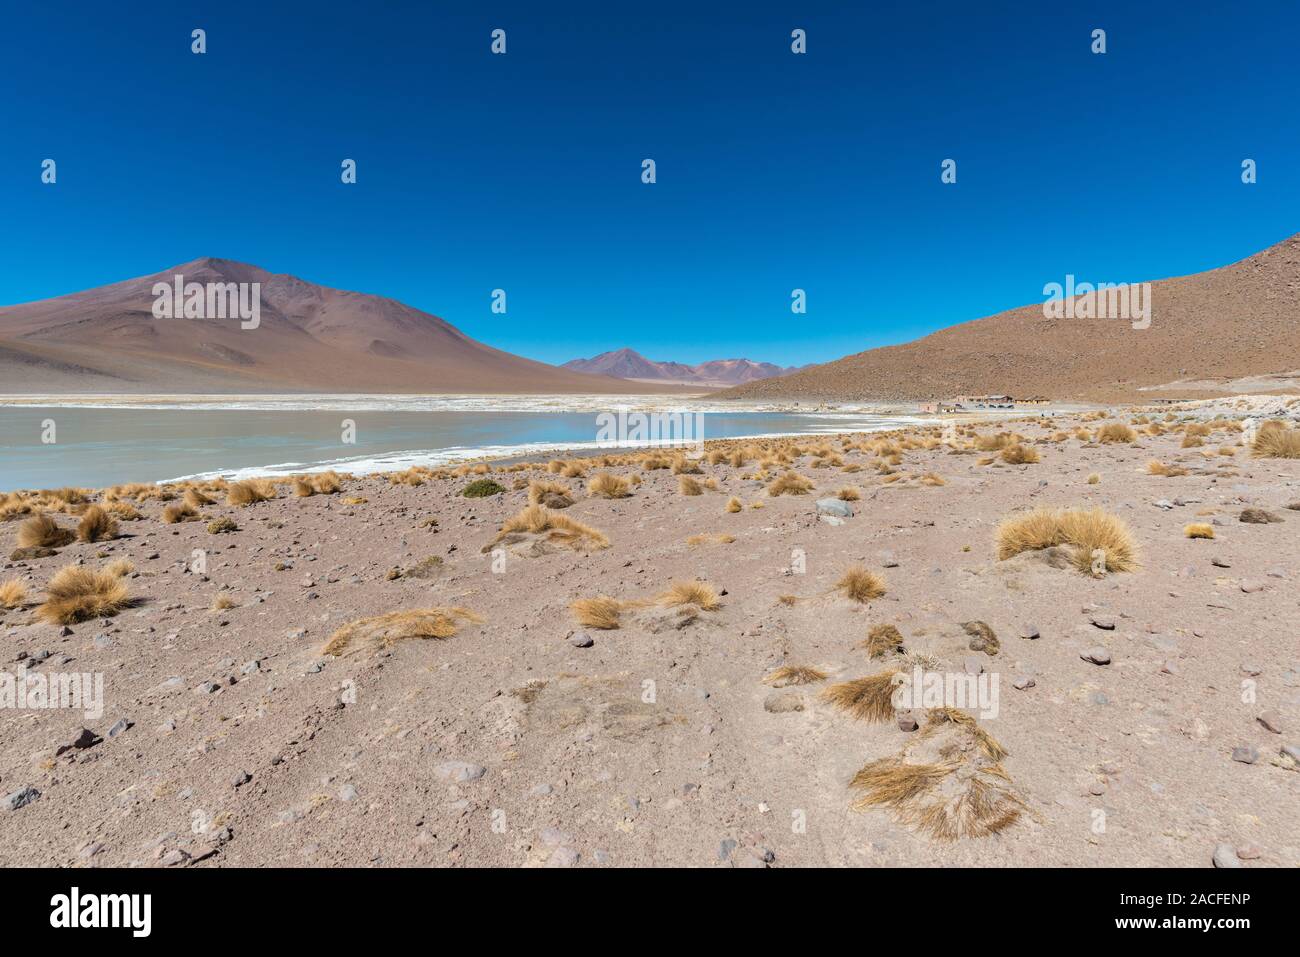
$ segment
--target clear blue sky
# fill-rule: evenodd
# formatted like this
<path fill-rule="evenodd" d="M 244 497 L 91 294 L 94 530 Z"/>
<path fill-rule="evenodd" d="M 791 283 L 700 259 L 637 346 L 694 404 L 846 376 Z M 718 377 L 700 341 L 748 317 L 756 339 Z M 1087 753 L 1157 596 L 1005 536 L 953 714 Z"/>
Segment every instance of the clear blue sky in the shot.
<path fill-rule="evenodd" d="M 1192 272 L 1233 261 L 1300 231 L 1300 117 L 1296 90 L 1300 10 L 1294 2 L 954 3 L 365 3 L 5 3 L 0 29 L 0 304 L 34 300 L 149 273 L 207 254 L 241 260 L 329 285 L 389 295 L 444 317 L 474 338 L 554 363 L 629 344 L 653 358 L 692 361 L 741 355 L 786 364 L 823 361 L 1043 298 L 1042 286 L 1071 272 L 1088 281 L 1142 280 Z M 790 289 L 808 290 L 808 316 L 790 315 Z M 508 315 L 489 313 L 492 288 L 508 290 Z M 358 160 L 358 185 L 339 183 L 342 159 Z M 57 159 L 58 185 L 39 183 L 42 159 Z M 491 56 L 489 33 L 507 29 L 508 54 Z M 790 53 L 792 28 L 808 30 L 808 54 Z M 940 184 L 942 159 L 958 160 L 958 184 Z M 1257 159 L 1259 183 L 1241 184 L 1240 162 Z M 1107 30 L 1107 54 L 1089 52 L 1093 27 Z M 639 182 L 644 157 L 657 160 L 658 184 Z M 208 53 L 189 52 L 194 27 L 207 29 Z"/>

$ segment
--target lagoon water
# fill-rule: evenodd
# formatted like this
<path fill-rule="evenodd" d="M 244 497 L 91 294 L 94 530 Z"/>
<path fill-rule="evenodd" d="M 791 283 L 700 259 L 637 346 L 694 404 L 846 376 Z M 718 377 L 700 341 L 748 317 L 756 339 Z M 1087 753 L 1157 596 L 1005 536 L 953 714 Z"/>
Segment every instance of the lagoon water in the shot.
<path fill-rule="evenodd" d="M 97 405 L 0 405 L 0 491 L 70 486 L 97 487 L 126 482 L 171 480 L 184 477 L 274 475 L 332 468 L 357 474 L 443 464 L 482 456 L 505 457 L 597 448 L 597 410 L 593 408 L 530 409 L 519 403 L 428 401 L 415 408 L 411 402 L 331 398 L 218 403 L 136 403 L 129 407 Z M 704 411 L 705 438 L 884 430 L 917 421 L 912 415 L 856 411 L 794 413 L 787 411 Z M 355 422 L 355 444 L 344 443 L 344 419 Z M 42 442 L 49 421 L 53 423 L 55 442 Z"/>

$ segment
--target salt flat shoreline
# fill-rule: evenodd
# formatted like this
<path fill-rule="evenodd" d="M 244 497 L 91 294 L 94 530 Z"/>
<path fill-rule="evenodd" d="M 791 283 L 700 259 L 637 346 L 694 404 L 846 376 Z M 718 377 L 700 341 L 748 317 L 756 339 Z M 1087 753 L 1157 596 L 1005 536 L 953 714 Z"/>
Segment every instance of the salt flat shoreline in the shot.
<path fill-rule="evenodd" d="M 1293 587 L 1300 570 L 1300 460 L 1254 458 L 1226 426 L 1186 448 L 1187 426 L 1249 411 L 1226 406 L 1147 414 L 1130 443 L 1095 440 L 1103 422 L 1131 423 L 1134 413 L 972 423 L 980 436 L 1015 430 L 1041 461 L 1014 466 L 994 452 L 932 444 L 933 425 L 901 430 L 898 463 L 881 472 L 880 435 L 727 440 L 709 449 L 800 448 L 789 468 L 816 484 L 808 494 L 771 496 L 758 460 L 703 462 L 692 480 L 717 486 L 689 496 L 670 469 L 576 462 L 580 477 L 493 463 L 403 485 L 375 476 L 345 480 L 339 493 L 295 498 L 287 481 L 269 502 L 203 505 L 201 520 L 163 523 L 164 500 L 134 499 L 142 519 L 121 522 L 121 538 L 62 546 L 57 555 L 5 561 L 0 581 L 21 580 L 33 600 L 0 616 L 1 670 L 103 673 L 106 708 L 97 720 L 66 710 L 0 710 L 0 793 L 30 788 L 40 796 L 0 817 L 0 864 L 84 866 L 911 866 L 1204 866 L 1225 845 L 1247 866 L 1298 866 L 1296 776 L 1283 751 L 1300 745 L 1300 612 Z M 851 779 L 865 764 L 899 753 L 919 732 L 855 718 L 821 696 L 824 688 L 890 667 L 858 647 L 873 626 L 894 625 L 908 650 L 943 670 L 1000 676 L 999 714 L 980 724 L 1008 752 L 1001 765 L 1025 812 L 996 836 L 938 842 L 881 807 L 854 812 Z M 997 523 L 1036 505 L 1103 509 L 1126 522 L 1138 546 L 1138 568 L 1093 578 L 1041 551 L 997 559 Z M 134 565 L 123 580 L 137 603 L 110 617 L 61 626 L 37 620 L 34 607 L 56 570 L 72 561 L 99 570 L 118 558 Z M 559 513 L 602 533 L 609 546 L 574 549 L 525 540 L 492 552 L 503 523 L 528 505 L 527 478 L 563 483 L 574 502 Z M 331 635 L 355 619 L 427 607 L 466 608 L 480 618 L 447 637 L 325 654 Z M 720 597 L 716 610 L 633 609 L 613 631 L 580 624 L 569 605 L 597 595 L 646 602 L 677 581 L 708 582 Z M 862 603 L 840 594 L 835 583 L 856 563 L 882 578 L 885 594 Z M 586 484 L 599 472 L 641 480 L 624 499 L 590 496 Z M 825 680 L 781 688 L 763 682 L 777 667 L 797 665 L 824 672 Z M 968 622 L 985 622 L 1001 641 L 997 655 L 971 651 Z M 477 499 L 461 494 L 476 479 L 496 480 L 505 491 Z M 0 554 L 15 550 L 18 520 L 0 522 Z M 1186 538 L 1187 523 L 1210 524 L 1213 540 Z M 1280 522 L 1242 522 L 1245 509 L 1264 509 Z M 100 740 L 63 751 L 86 727 Z M 212 535 L 207 524 L 223 518 L 238 530 Z M 1149 472 L 1152 459 L 1176 474 Z"/>

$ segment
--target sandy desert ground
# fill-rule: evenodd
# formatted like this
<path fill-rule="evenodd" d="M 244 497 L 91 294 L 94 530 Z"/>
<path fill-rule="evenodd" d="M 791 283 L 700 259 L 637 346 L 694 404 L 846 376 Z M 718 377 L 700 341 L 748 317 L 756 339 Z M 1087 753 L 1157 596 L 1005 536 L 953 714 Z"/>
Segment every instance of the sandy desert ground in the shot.
<path fill-rule="evenodd" d="M 687 496 L 673 470 L 624 464 L 566 477 L 540 468 L 428 475 L 418 485 L 345 478 L 341 492 L 298 497 L 283 483 L 269 502 L 202 505 L 197 521 L 161 522 L 165 502 L 144 494 L 116 538 L 5 561 L 0 581 L 21 580 L 29 595 L 0 617 L 0 671 L 103 673 L 106 710 L 96 721 L 70 710 L 0 709 L 0 864 L 78 866 L 763 866 L 1047 865 L 1300 866 L 1300 536 L 1300 459 L 1255 458 L 1241 443 L 1240 407 L 1207 405 L 1174 414 L 1165 410 L 961 426 L 954 449 L 930 431 L 713 445 L 759 453 L 742 465 L 706 462 L 686 480 L 717 485 Z M 943 672 L 998 675 L 998 713 L 971 726 L 836 705 L 826 688 L 918 662 Z M 1038 507 L 1102 508 L 1132 529 L 1139 567 L 1095 576 L 1072 566 L 1070 545 L 997 558 L 997 527 L 1004 518 Z M 854 809 L 860 768 L 937 746 L 950 812 L 973 826 L 999 815 L 988 836 L 936 840 L 907 803 Z M 64 627 L 39 618 L 45 584 L 68 562 L 100 570 L 125 557 L 131 608 Z M 529 505 L 528 479 L 563 482 L 574 503 L 556 513 L 598 529 L 609 542 L 519 532 L 488 552 L 504 521 Z M 447 637 L 326 645 L 341 626 L 370 616 L 431 607 L 467 609 L 480 619 L 437 619 Z M 603 594 L 623 602 L 615 630 L 579 624 L 570 603 Z M 699 580 L 714 587 L 717 608 L 654 603 L 672 583 Z M 855 601 L 835 585 L 855 563 L 883 580 L 884 595 Z M 873 658 L 860 645 L 874 626 L 895 625 L 906 650 Z M 592 497 L 586 487 L 597 472 L 642 480 L 623 498 Z M 1009 465 L 990 436 L 1014 430 L 1041 461 Z M 781 688 L 763 681 L 781 666 L 804 666 L 826 677 Z M 792 470 L 816 483 L 809 493 L 770 495 L 766 485 Z M 0 553 L 10 556 L 25 514 L 0 523 Z M 504 485 L 503 493 L 467 499 L 461 491 L 483 477 Z M 1098 442 L 1105 422 L 1131 424 L 1133 441 Z M 71 503 L 53 519 L 72 530 L 87 503 Z M 1274 401 L 1272 413 L 1293 420 L 1300 407 Z M 1185 537 L 1192 523 L 1209 525 L 1213 539 Z M 225 517 L 239 530 L 214 535 L 208 524 Z M 206 574 L 191 571 L 198 550 L 206 555 Z M 794 461 L 761 465 L 783 449 Z"/>

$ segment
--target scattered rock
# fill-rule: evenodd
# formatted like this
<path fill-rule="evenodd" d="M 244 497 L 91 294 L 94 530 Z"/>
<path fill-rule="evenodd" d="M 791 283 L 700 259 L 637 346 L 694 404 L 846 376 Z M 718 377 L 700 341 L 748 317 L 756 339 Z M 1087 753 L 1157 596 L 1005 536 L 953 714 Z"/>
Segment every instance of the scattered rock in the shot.
<path fill-rule="evenodd" d="M 833 516 L 843 519 L 853 517 L 853 510 L 848 502 L 835 498 L 823 498 L 816 501 L 816 507 L 819 514 Z"/>
<path fill-rule="evenodd" d="M 88 729 L 83 728 L 74 739 L 71 743 L 71 747 L 77 749 L 86 749 L 100 743 L 102 739 L 96 734 Z"/>
<path fill-rule="evenodd" d="M 253 777 L 246 771 L 241 770 L 233 776 L 231 783 L 233 788 L 238 788 L 251 781 Z"/>
<path fill-rule="evenodd" d="M 1097 646 L 1082 653 L 1080 657 L 1084 660 L 1099 665 L 1109 665 L 1112 659 L 1109 651 L 1103 647 Z"/>
<path fill-rule="evenodd" d="M 468 762 L 452 760 L 443 762 L 434 767 L 434 774 L 442 780 L 460 783 L 464 783 L 482 778 L 486 772 L 486 767 Z"/>
<path fill-rule="evenodd" d="M 900 730 L 906 732 L 913 732 L 917 730 L 919 726 L 911 710 L 897 712 L 897 724 Z"/>
<path fill-rule="evenodd" d="M 1268 731 L 1274 734 L 1282 734 L 1281 718 L 1276 711 L 1269 710 L 1260 713 L 1257 717 L 1258 723 Z"/>
<path fill-rule="evenodd" d="M 764 709 L 771 713 L 781 713 L 800 712 L 804 710 L 804 703 L 803 696 L 795 691 L 775 691 L 768 694 L 764 701 Z"/>
<path fill-rule="evenodd" d="M 1259 757 L 1259 752 L 1255 747 L 1248 745 L 1240 745 L 1233 748 L 1231 754 L 1232 760 L 1240 763 L 1249 764 L 1253 764 L 1257 762 Z"/>
<path fill-rule="evenodd" d="M 1212 857 L 1213 866 L 1217 868 L 1242 868 L 1235 849 L 1231 844 L 1221 843 L 1215 847 Z"/>
<path fill-rule="evenodd" d="M 1112 616 L 1097 614 L 1093 614 L 1090 618 L 1090 622 L 1096 627 L 1103 630 L 1114 630 L 1116 626 L 1116 619 Z"/>
<path fill-rule="evenodd" d="M 41 796 L 41 792 L 32 786 L 25 786 L 5 796 L 2 803 L 5 810 L 14 811 L 34 802 Z"/>
<path fill-rule="evenodd" d="M 1026 690 L 1036 686 L 1036 682 L 1034 678 L 1029 676 L 1019 676 L 1012 680 L 1012 686 L 1017 690 Z"/>
<path fill-rule="evenodd" d="M 582 648 L 586 648 L 590 647 L 594 644 L 594 640 L 586 632 L 577 632 L 568 639 L 570 644 L 575 647 Z"/>
<path fill-rule="evenodd" d="M 1041 637 L 1039 629 L 1035 624 L 1029 623 L 1023 623 L 1019 629 L 1019 637 L 1023 639 L 1035 640 Z"/>
<path fill-rule="evenodd" d="M 577 851 L 568 847 L 556 847 L 546 862 L 546 868 L 567 868 L 576 865 L 580 857 Z"/>
<path fill-rule="evenodd" d="M 1264 509 L 1252 507 L 1244 509 L 1240 514 L 1239 521 L 1244 523 L 1259 524 L 1279 523 L 1283 521 L 1282 518 Z"/>
<path fill-rule="evenodd" d="M 970 636 L 969 650 L 976 651 L 983 651 L 990 656 L 996 656 L 1000 649 L 1000 643 L 993 630 L 988 624 L 982 621 L 975 620 L 962 623 L 962 627 L 966 634 Z"/>
<path fill-rule="evenodd" d="M 109 738 L 115 738 L 133 726 L 133 722 L 126 718 L 119 718 L 109 729 L 107 733 Z"/>

